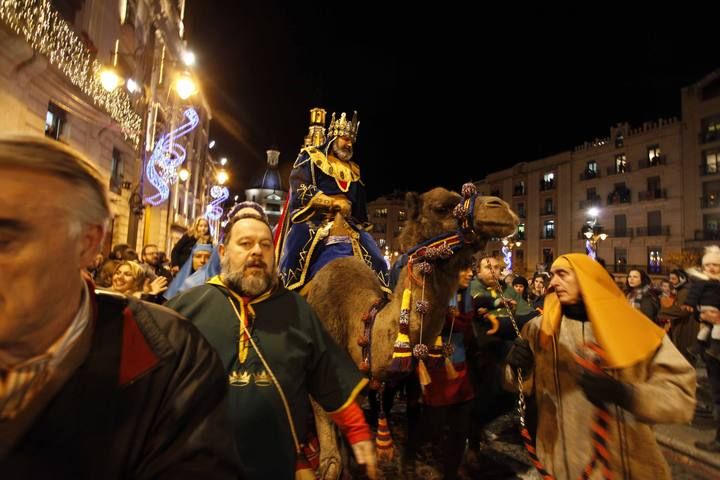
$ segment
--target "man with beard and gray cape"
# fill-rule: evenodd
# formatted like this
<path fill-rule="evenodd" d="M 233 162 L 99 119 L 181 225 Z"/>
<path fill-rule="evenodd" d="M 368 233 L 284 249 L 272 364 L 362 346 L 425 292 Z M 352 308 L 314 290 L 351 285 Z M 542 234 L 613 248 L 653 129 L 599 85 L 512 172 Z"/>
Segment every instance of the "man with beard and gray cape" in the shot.
<path fill-rule="evenodd" d="M 222 274 L 171 299 L 167 305 L 192 321 L 219 354 L 228 376 L 231 420 L 238 452 L 248 479 L 291 479 L 307 465 L 303 464 L 302 445 L 306 438 L 310 395 L 328 412 L 350 443 L 359 464 L 365 464 L 371 479 L 375 477 L 375 455 L 372 435 L 355 398 L 367 382 L 349 357 L 328 334 L 313 311 L 301 296 L 280 286 L 275 271 L 274 250 L 270 225 L 254 208 L 244 208 L 237 212 L 226 225 L 223 241 L 219 247 Z"/>

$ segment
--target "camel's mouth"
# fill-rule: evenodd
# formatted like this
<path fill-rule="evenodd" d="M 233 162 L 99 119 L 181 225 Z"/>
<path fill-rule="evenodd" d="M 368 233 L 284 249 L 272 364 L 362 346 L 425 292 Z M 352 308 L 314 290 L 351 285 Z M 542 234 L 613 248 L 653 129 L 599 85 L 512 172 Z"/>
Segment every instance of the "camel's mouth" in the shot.
<path fill-rule="evenodd" d="M 502 220 L 482 221 L 476 224 L 475 231 L 479 233 L 479 236 L 486 238 L 503 238 L 512 235 L 515 231 L 518 224 L 514 219 L 510 218 L 506 220 Z"/>

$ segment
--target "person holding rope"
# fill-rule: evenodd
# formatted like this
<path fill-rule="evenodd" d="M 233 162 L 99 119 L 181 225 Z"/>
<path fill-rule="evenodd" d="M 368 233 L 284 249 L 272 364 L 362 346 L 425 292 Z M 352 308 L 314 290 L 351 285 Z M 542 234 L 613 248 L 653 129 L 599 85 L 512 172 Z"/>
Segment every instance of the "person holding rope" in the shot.
<path fill-rule="evenodd" d="M 523 433 L 531 458 L 543 476 L 558 479 L 594 478 L 671 479 L 670 469 L 656 442 L 652 427 L 654 423 L 682 423 L 691 421 L 694 412 L 696 381 L 694 369 L 677 350 L 661 328 L 631 306 L 600 264 L 582 253 L 559 256 L 550 269 L 553 274 L 545 300 L 543 314 L 526 324 L 507 356 L 506 379 L 521 387 L 519 407 L 522 418 L 524 408 L 523 397 L 534 390 L 539 416 L 536 444 L 533 448 L 526 428 Z"/>

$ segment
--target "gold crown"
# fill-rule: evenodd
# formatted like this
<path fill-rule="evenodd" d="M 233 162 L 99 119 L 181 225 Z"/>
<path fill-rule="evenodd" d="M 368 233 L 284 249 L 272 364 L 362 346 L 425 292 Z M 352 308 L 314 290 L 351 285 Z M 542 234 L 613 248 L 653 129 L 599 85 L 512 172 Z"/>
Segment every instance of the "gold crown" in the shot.
<path fill-rule="evenodd" d="M 271 385 L 272 381 L 270 377 L 267 373 L 267 372 L 263 370 L 260 374 L 255 374 L 255 384 L 260 387 L 268 386 Z"/>
<path fill-rule="evenodd" d="M 245 386 L 249 384 L 251 379 L 251 375 L 246 371 L 239 375 L 236 371 L 233 371 L 229 377 L 229 381 L 230 385 L 241 386 Z"/>
<path fill-rule="evenodd" d="M 332 114 L 329 126 L 327 132 L 327 137 L 330 138 L 340 136 L 349 137 L 354 143 L 356 140 L 359 127 L 359 122 L 357 119 L 357 113 L 355 110 L 351 121 L 348 121 L 345 112 L 341 114 L 339 119 L 335 118 L 335 113 Z"/>

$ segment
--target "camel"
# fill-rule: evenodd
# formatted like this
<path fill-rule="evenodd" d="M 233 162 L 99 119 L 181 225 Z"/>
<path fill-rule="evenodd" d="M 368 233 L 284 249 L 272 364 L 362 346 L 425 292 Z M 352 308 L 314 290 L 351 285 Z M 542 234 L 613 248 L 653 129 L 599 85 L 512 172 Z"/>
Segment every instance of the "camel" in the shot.
<path fill-rule="evenodd" d="M 468 231 L 464 236 L 464 244 L 451 257 L 435 262 L 432 273 L 425 277 L 424 299 L 429 301 L 429 310 L 423 315 L 419 315 L 414 305 L 422 296 L 421 285 L 415 282 L 406 282 L 407 268 L 402 270 L 396 287 L 387 304 L 378 312 L 372 325 L 370 351 L 371 358 L 369 375 L 378 382 L 384 380 L 392 360 L 393 346 L 399 330 L 399 320 L 403 291 L 408 284 L 412 291 L 412 302 L 409 337 L 412 345 L 422 342 L 429 345 L 441 331 L 448 303 L 457 288 L 459 268 L 469 261 L 471 256 L 482 249 L 490 238 L 501 238 L 513 234 L 518 224 L 518 218 L 505 201 L 495 197 L 471 196 L 475 188 L 470 184 L 463 187 L 464 195 L 475 204 L 472 219 L 468 219 Z M 307 299 L 330 334 L 341 346 L 345 347 L 353 360 L 359 366 L 364 359 L 358 339 L 363 336 L 365 327 L 362 318 L 384 294 L 374 273 L 361 259 L 346 256 L 332 261 L 317 273 L 306 289 Z M 422 194 L 408 193 L 406 197 L 407 221 L 400 237 L 401 250 L 407 251 L 423 242 L 442 234 L 458 231 L 455 208 L 464 198 L 457 193 L 439 187 Z M 333 427 L 329 419 L 319 406 L 314 405 L 316 421 L 321 450 L 320 459 L 320 478 L 326 480 L 337 479 L 341 471 L 340 456 Z M 412 268 L 415 276 L 420 278 L 419 266 Z M 424 338 L 420 338 L 420 319 Z"/>

